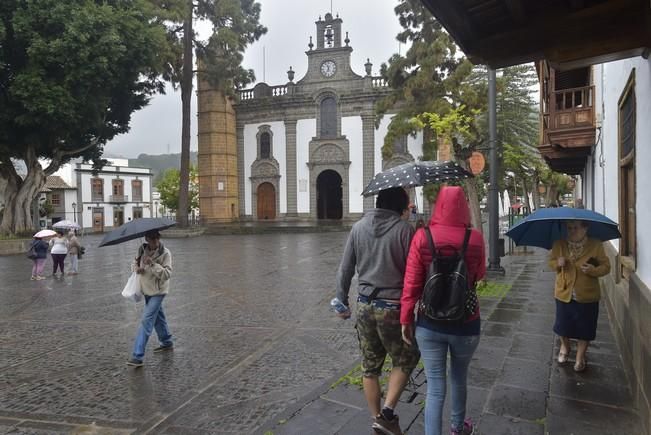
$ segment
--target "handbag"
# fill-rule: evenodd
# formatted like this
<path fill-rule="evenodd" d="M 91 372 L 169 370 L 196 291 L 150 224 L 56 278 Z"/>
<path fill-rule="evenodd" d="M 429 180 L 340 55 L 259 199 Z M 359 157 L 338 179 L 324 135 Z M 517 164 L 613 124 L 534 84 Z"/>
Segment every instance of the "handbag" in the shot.
<path fill-rule="evenodd" d="M 34 243 L 33 242 L 26 254 L 27 258 L 34 260 L 37 259 L 38 255 L 36 251 L 36 247 Z"/>
<path fill-rule="evenodd" d="M 140 276 L 134 271 L 129 278 L 122 292 L 122 296 L 131 301 L 135 302 L 139 302 L 142 298 L 142 294 L 140 282 Z"/>

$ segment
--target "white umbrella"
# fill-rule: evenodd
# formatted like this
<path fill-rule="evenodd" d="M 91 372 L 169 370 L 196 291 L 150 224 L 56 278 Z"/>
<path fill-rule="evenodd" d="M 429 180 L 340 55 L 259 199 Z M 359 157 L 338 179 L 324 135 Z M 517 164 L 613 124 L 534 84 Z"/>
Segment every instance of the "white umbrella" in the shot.
<path fill-rule="evenodd" d="M 81 228 L 77 223 L 72 221 L 66 220 L 61 220 L 63 221 L 59 221 L 52 225 L 53 228 L 58 229 L 64 229 L 71 230 L 69 229 L 77 230 Z"/>
<path fill-rule="evenodd" d="M 44 238 L 51 237 L 56 235 L 58 234 L 54 231 L 49 229 L 45 229 L 36 233 L 33 237 L 36 238 Z"/>

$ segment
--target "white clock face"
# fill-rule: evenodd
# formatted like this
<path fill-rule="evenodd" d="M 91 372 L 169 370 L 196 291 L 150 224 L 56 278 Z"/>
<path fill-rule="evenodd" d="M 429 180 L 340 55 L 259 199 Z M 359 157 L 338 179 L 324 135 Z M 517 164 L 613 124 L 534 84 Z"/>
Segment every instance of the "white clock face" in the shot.
<path fill-rule="evenodd" d="M 322 63 L 321 68 L 321 73 L 326 77 L 331 77 L 335 74 L 336 70 L 336 66 L 335 62 L 331 60 L 327 60 Z"/>

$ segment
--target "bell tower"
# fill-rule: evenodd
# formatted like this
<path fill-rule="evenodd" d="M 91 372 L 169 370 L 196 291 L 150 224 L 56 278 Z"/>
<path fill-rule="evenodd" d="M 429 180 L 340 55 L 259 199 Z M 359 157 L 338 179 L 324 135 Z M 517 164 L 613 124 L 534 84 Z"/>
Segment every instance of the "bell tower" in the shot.
<path fill-rule="evenodd" d="M 316 23 L 317 31 L 317 49 L 332 48 L 340 48 L 342 43 L 342 36 L 341 32 L 342 26 L 342 19 L 338 17 L 334 19 L 331 13 L 327 13 L 324 18 L 324 20 L 319 19 Z"/>

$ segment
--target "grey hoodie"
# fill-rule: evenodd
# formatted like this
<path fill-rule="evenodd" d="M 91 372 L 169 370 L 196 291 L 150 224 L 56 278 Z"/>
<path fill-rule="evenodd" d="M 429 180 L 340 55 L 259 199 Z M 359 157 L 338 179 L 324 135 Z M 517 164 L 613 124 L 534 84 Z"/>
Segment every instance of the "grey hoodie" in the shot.
<path fill-rule="evenodd" d="M 348 238 L 341 263 L 338 270 L 336 279 L 337 283 L 336 295 L 344 304 L 349 305 L 348 298 L 351 281 L 356 269 L 358 273 L 358 293 L 365 296 L 369 296 L 375 288 L 380 288 L 375 298 L 394 299 L 400 299 L 403 285 L 403 280 L 410 243 L 414 230 L 406 221 L 402 220 L 399 214 L 393 211 L 384 209 L 373 209 L 364 213 L 362 219 L 354 224 Z"/>

